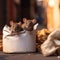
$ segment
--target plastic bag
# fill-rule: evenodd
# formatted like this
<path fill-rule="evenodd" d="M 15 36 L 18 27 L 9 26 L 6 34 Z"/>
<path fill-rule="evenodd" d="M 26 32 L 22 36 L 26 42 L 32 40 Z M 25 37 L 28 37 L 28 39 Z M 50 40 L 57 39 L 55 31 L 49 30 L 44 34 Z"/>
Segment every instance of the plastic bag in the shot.
<path fill-rule="evenodd" d="M 53 55 L 51 54 L 55 53 L 55 51 L 59 48 L 57 47 L 56 47 L 54 42 L 50 40 L 47 39 L 41 46 L 41 50 L 43 55 L 46 56 Z"/>
<path fill-rule="evenodd" d="M 8 53 L 17 53 L 22 52 L 20 53 L 27 52 L 35 52 L 36 51 L 36 47 L 35 46 L 36 41 L 35 38 L 36 40 L 35 35 L 33 31 L 32 32 L 26 31 L 24 32 L 23 30 L 22 33 L 21 31 L 19 35 L 10 36 L 6 36 L 3 40 L 3 52 Z"/>

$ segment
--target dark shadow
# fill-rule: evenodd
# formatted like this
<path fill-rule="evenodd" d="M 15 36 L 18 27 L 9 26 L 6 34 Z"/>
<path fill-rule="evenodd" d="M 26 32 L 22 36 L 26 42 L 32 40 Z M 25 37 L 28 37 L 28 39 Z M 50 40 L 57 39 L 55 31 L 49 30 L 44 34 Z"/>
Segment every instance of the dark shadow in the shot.
<path fill-rule="evenodd" d="M 21 0 L 21 16 L 24 17 L 29 18 L 30 16 L 30 0 Z"/>
<path fill-rule="evenodd" d="M 8 56 L 4 55 L 0 55 L 0 60 L 6 60 L 6 57 Z"/>
<path fill-rule="evenodd" d="M 37 53 L 35 52 L 19 52 L 7 53 L 4 52 L 4 54 L 24 54 L 33 53 Z"/>
<path fill-rule="evenodd" d="M 6 0 L 0 0 L 0 29 L 1 33 L 4 26 L 6 23 Z"/>

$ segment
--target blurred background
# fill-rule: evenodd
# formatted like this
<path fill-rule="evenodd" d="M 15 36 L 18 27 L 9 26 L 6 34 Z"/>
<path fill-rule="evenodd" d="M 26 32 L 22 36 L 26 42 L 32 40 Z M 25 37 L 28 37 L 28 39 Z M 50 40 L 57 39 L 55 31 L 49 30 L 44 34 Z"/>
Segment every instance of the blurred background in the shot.
<path fill-rule="evenodd" d="M 2 31 L 3 27 L 6 23 L 6 21 L 10 19 L 10 18 L 15 19 L 17 18 L 15 17 L 17 17 L 24 18 L 22 17 L 31 18 L 39 18 L 42 22 L 43 20 L 44 25 L 48 27 L 47 28 L 51 31 L 55 29 L 56 28 L 60 28 L 60 0 L 0 0 L 0 31 Z"/>

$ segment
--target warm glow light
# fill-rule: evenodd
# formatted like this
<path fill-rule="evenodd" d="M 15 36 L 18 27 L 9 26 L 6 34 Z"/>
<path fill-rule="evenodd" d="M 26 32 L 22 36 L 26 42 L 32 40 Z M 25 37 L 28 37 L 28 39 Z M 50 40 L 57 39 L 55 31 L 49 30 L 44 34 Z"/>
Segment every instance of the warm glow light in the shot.
<path fill-rule="evenodd" d="M 55 0 L 49 0 L 48 5 L 49 3 L 49 6 L 53 7 L 55 4 Z"/>

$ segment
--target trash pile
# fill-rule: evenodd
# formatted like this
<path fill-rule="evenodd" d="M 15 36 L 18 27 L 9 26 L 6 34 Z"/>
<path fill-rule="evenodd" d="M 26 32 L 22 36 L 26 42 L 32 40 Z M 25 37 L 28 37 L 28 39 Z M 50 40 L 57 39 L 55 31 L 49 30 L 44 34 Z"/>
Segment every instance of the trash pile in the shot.
<path fill-rule="evenodd" d="M 40 50 L 41 45 L 47 38 L 50 33 L 50 31 L 48 31 L 45 27 L 44 29 L 38 30 L 36 32 L 36 45 L 37 51 L 41 52 L 41 48 Z"/>
<path fill-rule="evenodd" d="M 31 37 L 32 39 L 31 40 L 33 40 L 33 36 L 36 36 L 35 40 L 36 39 L 36 42 L 35 43 L 36 43 L 36 48 L 38 52 L 41 52 L 44 56 L 48 56 L 53 54 L 58 50 L 60 51 L 60 29 L 58 29 L 52 32 L 50 32 L 47 28 L 44 28 L 39 30 L 37 29 L 37 30 L 34 30 L 34 26 L 36 22 L 34 19 L 33 20 L 27 20 L 27 19 L 24 19 L 24 23 L 20 25 L 20 28 L 18 24 L 16 24 L 15 25 L 11 27 L 13 32 L 12 33 L 15 33 L 16 32 L 16 33 L 19 33 L 20 31 L 24 31 L 25 30 L 25 31 L 28 31 L 30 35 L 32 35 Z M 1 41 L 0 42 L 1 44 L 0 44 L 0 49 L 2 49 L 2 38 L 0 39 Z M 34 34 L 34 35 L 32 35 L 31 31 L 36 31 L 32 33 L 36 33 L 36 35 Z M 21 36 L 21 35 L 20 35 Z M 23 36 L 24 37 L 24 36 Z M 23 39 L 24 40 L 24 39 Z M 28 39 L 27 39 L 28 40 Z"/>

